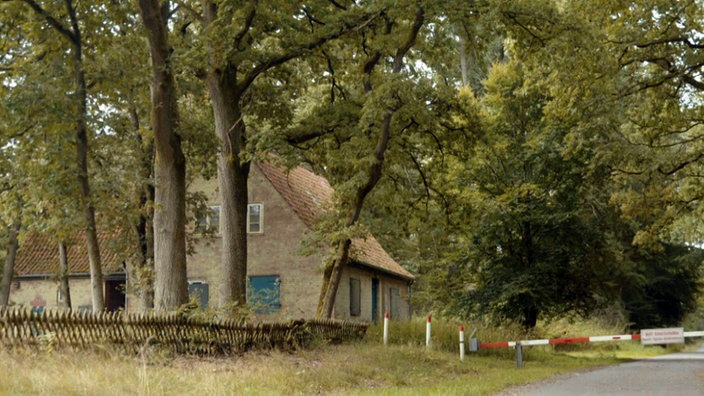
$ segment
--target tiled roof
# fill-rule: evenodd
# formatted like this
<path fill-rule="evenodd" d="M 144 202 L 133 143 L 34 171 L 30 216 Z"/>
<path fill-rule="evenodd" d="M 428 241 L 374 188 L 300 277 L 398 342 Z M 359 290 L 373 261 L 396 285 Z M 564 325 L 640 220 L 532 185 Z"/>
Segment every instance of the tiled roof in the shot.
<path fill-rule="evenodd" d="M 325 207 L 329 202 L 334 191 L 326 179 L 302 167 L 297 167 L 289 170 L 285 170 L 269 162 L 256 163 L 256 165 L 294 211 L 309 228 L 313 226 L 318 218 L 325 212 Z M 356 238 L 352 240 L 351 259 L 373 268 L 407 279 L 414 279 L 413 275 L 394 260 L 389 255 L 371 234 L 366 239 Z"/>
<path fill-rule="evenodd" d="M 18 250 L 14 268 L 16 276 L 47 275 L 57 274 L 59 269 L 59 260 L 58 243 L 52 240 L 48 235 L 33 233 L 27 235 Z M 69 239 L 67 251 L 69 270 L 71 274 L 82 273 L 89 273 L 89 263 L 84 233 Z M 99 234 L 98 236 L 101 252 L 101 262 L 104 274 L 120 271 L 121 263 L 116 252 L 106 247 L 108 240 L 113 236 L 108 234 Z"/>

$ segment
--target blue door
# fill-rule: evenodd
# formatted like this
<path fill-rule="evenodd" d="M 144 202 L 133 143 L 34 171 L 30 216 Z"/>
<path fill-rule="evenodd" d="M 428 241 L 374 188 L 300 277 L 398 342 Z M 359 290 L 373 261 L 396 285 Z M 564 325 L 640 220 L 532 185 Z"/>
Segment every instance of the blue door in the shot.
<path fill-rule="evenodd" d="M 378 319 L 378 296 L 379 280 L 377 279 L 372 279 L 372 284 L 371 288 L 372 292 L 371 301 L 372 309 L 371 318 L 375 323 Z"/>

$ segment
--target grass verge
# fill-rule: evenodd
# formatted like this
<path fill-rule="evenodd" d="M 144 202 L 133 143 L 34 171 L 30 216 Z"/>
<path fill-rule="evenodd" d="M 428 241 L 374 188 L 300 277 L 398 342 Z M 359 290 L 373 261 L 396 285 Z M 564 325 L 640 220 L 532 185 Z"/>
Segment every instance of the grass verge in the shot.
<path fill-rule="evenodd" d="M 317 394 L 342 395 L 489 395 L 509 387 L 536 381 L 562 373 L 590 368 L 673 351 L 677 348 L 644 347 L 635 342 L 528 347 L 524 348 L 524 369 L 517 369 L 513 349 L 496 349 L 467 354 L 465 361 L 460 361 L 458 354 L 457 324 L 449 321 L 433 322 L 432 348 L 425 348 L 425 319 L 416 319 L 412 321 L 395 323 L 389 345 L 381 345 L 381 326 L 371 326 L 365 341 L 346 345 L 319 345 L 293 353 L 274 351 L 250 353 L 240 356 L 216 358 L 176 357 L 146 348 L 140 356 L 128 356 L 105 349 L 97 349 L 91 352 L 46 349 L 36 350 L 0 350 L 0 371 L 8 374 L 0 376 L 0 395 L 33 394 L 130 395 L 276 395 Z M 487 341 L 527 339 L 541 334 L 521 334 L 519 330 L 509 328 L 495 329 L 479 327 L 478 336 Z M 535 330 L 550 337 L 562 335 L 586 335 L 582 332 L 598 330 L 565 328 L 572 324 L 559 324 L 550 328 Z M 610 329 L 600 328 L 600 334 L 610 334 Z"/>

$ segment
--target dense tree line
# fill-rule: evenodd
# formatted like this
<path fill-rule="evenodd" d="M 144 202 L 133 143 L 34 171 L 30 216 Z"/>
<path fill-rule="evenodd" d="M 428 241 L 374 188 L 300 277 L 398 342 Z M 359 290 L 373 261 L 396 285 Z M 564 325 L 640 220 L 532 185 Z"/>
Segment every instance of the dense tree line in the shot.
<path fill-rule="evenodd" d="M 251 163 L 274 151 L 288 165 L 306 163 L 327 177 L 336 189 L 333 209 L 321 220 L 310 243 L 328 245 L 318 314 L 330 317 L 342 267 L 347 264 L 351 239 L 370 229 L 399 261 L 420 275 L 414 293 L 416 306 L 461 315 L 485 315 L 534 327 L 537 321 L 561 315 L 588 315 L 605 306 L 619 306 L 636 326 L 675 324 L 695 308 L 701 285 L 701 214 L 702 120 L 704 3 L 669 0 L 631 1 L 390 1 L 316 0 L 304 3 L 280 1 L 174 1 L 140 0 L 132 2 L 5 0 L 0 5 L 0 174 L 0 203 L 6 291 L 14 253 L 28 232 L 51 233 L 65 250 L 77 231 L 85 233 L 90 254 L 94 310 L 103 309 L 98 231 L 120 230 L 115 239 L 134 266 L 143 309 L 173 310 L 187 301 L 186 275 L 189 216 L 202 206 L 185 188 L 191 178 L 217 176 L 222 200 L 223 254 L 219 268 L 225 283 L 217 298 L 223 310 L 246 303 L 247 246 L 246 239 L 247 182 Z"/>

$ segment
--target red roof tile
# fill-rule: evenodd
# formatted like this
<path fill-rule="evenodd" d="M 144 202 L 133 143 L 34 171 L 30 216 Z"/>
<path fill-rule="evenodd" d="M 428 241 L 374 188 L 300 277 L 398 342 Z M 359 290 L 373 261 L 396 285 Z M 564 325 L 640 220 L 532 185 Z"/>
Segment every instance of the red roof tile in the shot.
<path fill-rule="evenodd" d="M 33 233 L 26 236 L 18 250 L 14 268 L 16 276 L 41 275 L 50 275 L 57 274 L 59 269 L 59 260 L 58 243 L 54 241 L 47 235 Z M 89 273 L 89 264 L 84 233 L 80 235 L 70 238 L 67 252 L 69 269 L 71 274 L 82 273 Z M 112 236 L 108 234 L 98 234 L 101 251 L 101 261 L 104 273 L 109 273 L 119 271 L 121 267 L 117 252 L 106 248 L 107 242 Z"/>
<path fill-rule="evenodd" d="M 318 218 L 325 213 L 325 206 L 329 203 L 334 191 L 326 179 L 302 167 L 297 167 L 289 170 L 285 170 L 265 161 L 256 165 L 294 211 L 309 228 L 313 226 Z M 356 261 L 373 268 L 381 270 L 406 279 L 414 279 L 413 275 L 394 260 L 389 255 L 371 234 L 366 239 L 356 238 L 352 241 L 351 257 Z"/>

